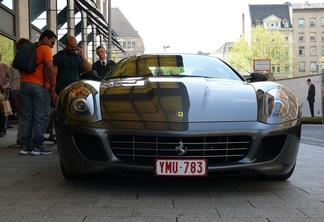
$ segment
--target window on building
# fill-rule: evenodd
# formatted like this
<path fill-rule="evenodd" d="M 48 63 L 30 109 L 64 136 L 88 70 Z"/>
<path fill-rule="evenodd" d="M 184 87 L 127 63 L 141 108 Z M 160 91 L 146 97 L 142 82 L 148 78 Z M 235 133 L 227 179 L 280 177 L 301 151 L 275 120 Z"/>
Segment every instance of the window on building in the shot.
<path fill-rule="evenodd" d="M 60 39 L 64 36 L 67 35 L 67 30 L 68 32 L 67 25 L 67 17 L 68 17 L 66 8 L 67 6 L 66 1 L 61 1 L 60 4 L 57 5 L 57 23 L 58 27 L 57 34 L 58 39 Z"/>
<path fill-rule="evenodd" d="M 321 20 L 321 26 L 324 27 L 324 17 L 322 17 Z"/>
<path fill-rule="evenodd" d="M 310 49 L 310 56 L 316 56 L 317 52 L 316 54 L 316 46 L 311 46 Z"/>
<path fill-rule="evenodd" d="M 1 2 L 0 0 L 0 4 L 2 4 L 9 8 L 9 9 L 13 10 L 13 0 L 2 0 Z"/>
<path fill-rule="evenodd" d="M 299 56 L 305 56 L 305 47 L 304 46 L 300 46 L 299 49 Z"/>
<path fill-rule="evenodd" d="M 304 27 L 304 18 L 299 18 L 298 21 L 298 27 L 300 27 L 300 28 Z"/>
<path fill-rule="evenodd" d="M 29 10 L 30 20 L 32 24 L 33 25 L 38 28 L 38 29 L 43 30 L 47 29 L 47 1 L 41 0 L 29 0 Z"/>
<path fill-rule="evenodd" d="M 324 56 L 324 46 L 322 46 L 321 49 L 321 56 Z"/>
<path fill-rule="evenodd" d="M 285 72 L 289 72 L 290 71 L 290 67 L 289 66 L 285 66 Z"/>
<path fill-rule="evenodd" d="M 305 72 L 305 62 L 304 61 L 300 61 L 299 64 L 299 71 L 301 72 Z"/>
<path fill-rule="evenodd" d="M 12 64 L 11 63 L 14 57 L 14 47 L 15 43 L 13 40 L 6 37 L 0 34 L 0 52 L 1 62 L 8 64 Z M 3 78 L 4 77 L 0 77 L 1 78 Z"/>
<path fill-rule="evenodd" d="M 285 41 L 288 42 L 289 40 L 289 35 L 285 35 Z"/>
<path fill-rule="evenodd" d="M 304 34 L 305 36 L 304 32 L 300 32 L 299 35 L 299 42 L 304 42 Z"/>
<path fill-rule="evenodd" d="M 289 23 L 286 19 L 284 22 L 284 26 L 285 28 L 289 28 Z"/>
<path fill-rule="evenodd" d="M 324 32 L 322 32 L 321 35 L 321 41 L 324 42 Z"/>
<path fill-rule="evenodd" d="M 310 27 L 316 27 L 316 19 L 314 18 L 310 18 Z"/>
<path fill-rule="evenodd" d="M 317 73 L 317 66 L 316 61 L 315 63 L 314 61 L 310 63 L 310 71 L 313 73 Z"/>
<path fill-rule="evenodd" d="M 316 42 L 316 33 L 315 32 L 311 32 L 310 35 L 310 41 L 312 42 Z"/>
<path fill-rule="evenodd" d="M 132 48 L 135 48 L 135 42 L 132 42 Z"/>
<path fill-rule="evenodd" d="M 270 28 L 278 28 L 279 27 L 279 23 L 277 22 L 271 22 L 267 23 L 267 26 Z"/>
<path fill-rule="evenodd" d="M 127 48 L 127 42 L 123 42 L 123 48 Z"/>

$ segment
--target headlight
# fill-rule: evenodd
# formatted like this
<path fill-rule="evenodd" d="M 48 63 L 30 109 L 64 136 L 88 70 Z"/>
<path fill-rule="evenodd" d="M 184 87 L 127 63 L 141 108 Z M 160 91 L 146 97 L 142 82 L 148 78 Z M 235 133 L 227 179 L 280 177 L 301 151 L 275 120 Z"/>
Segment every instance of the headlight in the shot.
<path fill-rule="evenodd" d="M 88 84 L 83 82 L 79 82 L 66 88 L 59 96 L 58 104 L 57 105 L 56 110 L 58 117 L 66 120 L 70 120 L 88 122 L 99 121 L 97 120 L 101 119 L 99 103 L 99 94 L 98 92 L 100 87 L 99 83 L 93 83 L 98 85 Z"/>
<path fill-rule="evenodd" d="M 258 103 L 258 110 L 259 108 L 258 116 L 258 120 L 262 122 L 269 123 L 279 123 L 297 119 L 299 113 L 298 106 L 298 102 L 297 98 L 291 90 L 284 86 L 280 85 L 279 84 L 276 88 L 272 88 L 265 92 L 260 90 L 257 91 Z"/>
<path fill-rule="evenodd" d="M 265 93 L 264 98 L 264 105 L 265 103 L 264 109 L 264 113 L 266 117 L 282 117 L 286 116 L 289 112 L 290 106 L 289 102 L 289 98 L 286 92 L 281 87 L 277 89 L 272 89 Z"/>
<path fill-rule="evenodd" d="M 86 99 L 82 98 L 78 98 L 80 99 L 76 99 L 73 103 L 74 103 L 73 107 L 77 112 L 82 113 L 86 112 L 89 106 L 88 107 Z M 91 115 L 91 112 L 90 113 Z"/>
<path fill-rule="evenodd" d="M 84 87 L 80 87 L 70 91 L 69 96 L 71 105 L 70 108 L 71 113 L 82 115 L 93 115 L 94 113 L 94 105 L 93 98 L 92 94 L 90 90 Z"/>

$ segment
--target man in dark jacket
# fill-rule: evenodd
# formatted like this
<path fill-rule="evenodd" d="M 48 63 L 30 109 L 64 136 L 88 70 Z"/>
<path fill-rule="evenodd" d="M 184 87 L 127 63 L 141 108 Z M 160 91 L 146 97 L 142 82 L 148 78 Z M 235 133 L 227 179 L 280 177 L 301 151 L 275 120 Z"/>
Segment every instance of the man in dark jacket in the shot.
<path fill-rule="evenodd" d="M 307 100 L 309 103 L 310 110 L 312 118 L 313 116 L 314 118 L 314 110 L 315 94 L 315 86 L 312 84 L 310 78 L 309 80 L 308 78 L 307 83 L 309 86 Z"/>
<path fill-rule="evenodd" d="M 95 70 L 98 74 L 98 75 L 102 77 L 103 76 L 113 67 L 114 67 L 116 63 L 112 60 L 107 59 L 106 54 L 105 48 L 102 46 L 98 46 L 96 49 L 96 53 L 99 58 L 99 60 L 92 64 L 92 70 Z"/>

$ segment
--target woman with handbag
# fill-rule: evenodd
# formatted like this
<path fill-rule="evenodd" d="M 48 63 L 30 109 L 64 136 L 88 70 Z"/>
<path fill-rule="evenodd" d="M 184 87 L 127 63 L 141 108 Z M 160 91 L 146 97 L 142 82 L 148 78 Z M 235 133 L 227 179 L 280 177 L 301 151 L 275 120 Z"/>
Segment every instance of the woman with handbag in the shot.
<path fill-rule="evenodd" d="M 0 56 L 0 87 L 1 93 L 5 95 L 8 100 L 9 98 L 9 92 L 10 88 L 9 83 L 9 72 L 10 66 L 2 62 L 1 61 L 1 54 Z M 8 116 L 7 116 L 2 113 L 0 115 L 0 137 L 4 137 L 6 135 L 7 129 Z"/>

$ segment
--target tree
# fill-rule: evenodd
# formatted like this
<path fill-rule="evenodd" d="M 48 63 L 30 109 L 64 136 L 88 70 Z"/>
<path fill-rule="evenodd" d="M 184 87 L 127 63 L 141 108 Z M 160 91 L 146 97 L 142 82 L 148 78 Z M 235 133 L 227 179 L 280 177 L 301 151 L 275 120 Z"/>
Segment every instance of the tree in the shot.
<path fill-rule="evenodd" d="M 12 63 L 14 56 L 14 41 L 11 40 L 1 35 L 0 36 L 0 48 L 1 62 L 5 63 L 10 65 Z"/>
<path fill-rule="evenodd" d="M 251 28 L 251 38 L 249 43 L 244 35 L 239 41 L 235 43 L 230 51 L 228 56 L 226 57 L 226 61 L 239 71 L 246 71 L 250 72 L 253 71 L 253 61 L 256 59 L 270 59 L 273 68 L 275 72 L 279 72 L 283 71 L 287 72 L 287 67 L 292 67 L 292 54 L 289 52 L 292 47 L 291 43 L 288 42 L 283 34 L 277 30 L 268 30 L 261 26 Z"/>

